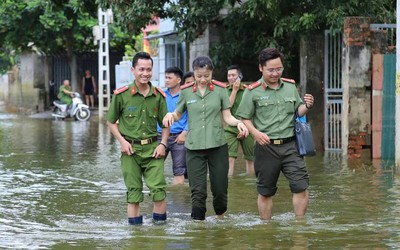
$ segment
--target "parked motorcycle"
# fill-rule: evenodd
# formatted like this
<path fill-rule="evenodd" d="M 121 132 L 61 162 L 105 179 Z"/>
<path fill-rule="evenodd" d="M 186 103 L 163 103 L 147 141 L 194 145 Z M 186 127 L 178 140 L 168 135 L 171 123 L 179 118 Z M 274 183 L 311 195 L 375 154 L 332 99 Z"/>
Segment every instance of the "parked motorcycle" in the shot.
<path fill-rule="evenodd" d="M 91 112 L 88 106 L 84 104 L 81 97 L 79 93 L 75 92 L 73 97 L 72 99 L 72 103 L 68 109 L 67 111 L 67 107 L 68 105 L 64 103 L 59 100 L 55 100 L 53 103 L 55 106 L 52 115 L 56 120 L 61 119 L 63 119 L 69 117 L 74 117 L 76 121 L 77 120 L 82 121 L 88 121 L 91 115 Z"/>

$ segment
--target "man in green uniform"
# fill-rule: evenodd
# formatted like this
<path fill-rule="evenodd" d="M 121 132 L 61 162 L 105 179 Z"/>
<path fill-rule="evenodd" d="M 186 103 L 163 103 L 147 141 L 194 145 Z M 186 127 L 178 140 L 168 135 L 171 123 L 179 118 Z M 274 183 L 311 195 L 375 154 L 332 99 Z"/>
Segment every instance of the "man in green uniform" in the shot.
<path fill-rule="evenodd" d="M 210 58 L 205 56 L 200 56 L 195 58 L 192 64 L 195 81 L 182 86 L 182 89 L 179 101 L 174 112 L 168 113 L 163 120 L 164 126 L 171 126 L 173 122 L 178 121 L 186 110 L 188 114 L 188 135 L 185 142 L 187 165 L 189 184 L 191 189 L 192 207 L 191 217 L 195 220 L 204 220 L 206 212 L 207 184 L 207 173 L 209 172 L 210 185 L 213 196 L 213 205 L 216 215 L 221 216 L 227 211 L 228 171 L 229 167 L 228 156 L 228 148 L 224 135 L 223 124 L 222 120 L 229 125 L 233 126 L 237 126 L 241 136 L 247 137 L 248 131 L 242 122 L 231 115 L 230 108 L 229 98 L 226 91 L 226 84 L 211 79 L 214 67 Z"/>
<path fill-rule="evenodd" d="M 279 51 L 273 48 L 266 48 L 259 53 L 259 69 L 262 74 L 262 78 L 257 82 L 248 86 L 236 114 L 240 117 L 245 124 L 256 141 L 254 152 L 254 165 L 257 178 L 258 204 L 258 208 L 261 219 L 270 219 L 272 214 L 272 198 L 275 194 L 277 190 L 277 183 L 281 170 L 289 182 L 291 192 L 293 193 L 292 200 L 295 215 L 298 217 L 304 216 L 308 206 L 308 196 L 309 176 L 304 162 L 304 158 L 298 154 L 296 146 L 294 130 L 294 122 L 296 111 L 300 117 L 304 115 L 312 108 L 314 101 L 313 96 L 309 94 L 305 94 L 303 104 L 293 80 L 281 78 L 283 70 L 284 57 Z"/>
<path fill-rule="evenodd" d="M 150 81 L 152 74 L 153 61 L 149 54 L 145 52 L 139 52 L 133 57 L 131 70 L 135 78 L 134 83 L 116 90 L 113 97 L 107 116 L 107 123 L 112 133 L 119 142 L 121 147 L 121 166 L 125 184 L 127 188 L 128 216 L 128 222 L 131 224 L 141 224 L 143 220 L 140 210 L 139 204 L 144 200 L 142 177 L 150 191 L 150 197 L 154 203 L 153 210 L 153 221 L 166 221 L 166 183 L 164 173 L 164 159 L 167 140 L 169 133 L 169 128 L 162 127 L 162 138 L 160 143 L 158 143 L 157 136 L 157 123 L 162 125 L 162 120 L 167 112 L 167 108 L 165 98 L 165 94 L 160 88 L 152 86 Z"/>
<path fill-rule="evenodd" d="M 60 86 L 58 96 L 57 96 L 60 100 L 62 102 L 66 104 L 67 104 L 67 106 L 66 110 L 61 110 L 64 112 L 66 112 L 72 103 L 72 99 L 74 96 L 74 91 L 73 93 L 72 88 L 70 85 L 70 81 L 68 80 L 64 80 L 62 86 Z"/>
<path fill-rule="evenodd" d="M 237 128 L 233 126 L 226 126 L 224 130 L 225 130 L 225 137 L 227 141 L 229 150 L 229 170 L 228 175 L 231 176 L 234 174 L 234 169 L 235 161 L 238 155 L 238 148 L 240 143 L 243 153 L 243 157 L 246 163 L 246 174 L 254 174 L 254 166 L 253 162 L 254 152 L 254 140 L 251 135 L 246 138 L 239 136 L 239 132 Z M 231 112 L 237 119 L 239 119 L 236 115 L 237 109 L 242 99 L 244 91 L 247 87 L 247 85 L 242 83 L 241 81 L 243 77 L 241 70 L 238 65 L 232 65 L 227 68 L 227 72 L 228 86 L 227 86 L 230 104 L 232 105 Z"/>

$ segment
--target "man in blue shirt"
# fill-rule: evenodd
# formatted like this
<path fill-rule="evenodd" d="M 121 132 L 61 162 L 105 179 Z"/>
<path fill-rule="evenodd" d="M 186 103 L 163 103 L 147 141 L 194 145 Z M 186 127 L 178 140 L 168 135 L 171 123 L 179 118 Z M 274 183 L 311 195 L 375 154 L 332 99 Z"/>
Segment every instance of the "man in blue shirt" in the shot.
<path fill-rule="evenodd" d="M 166 149 L 166 158 L 171 151 L 172 165 L 173 174 L 174 176 L 173 185 L 184 184 L 185 177 L 187 169 L 186 166 L 186 149 L 184 145 L 186 138 L 188 128 L 187 127 L 187 112 L 185 112 L 180 120 L 174 123 L 170 128 L 170 135 L 167 142 Z M 167 106 L 168 112 L 173 112 L 179 99 L 180 93 L 180 87 L 183 77 L 183 73 L 181 69 L 177 67 L 171 67 L 166 69 L 165 74 L 165 82 L 167 89 L 165 90 Z M 161 129 L 162 128 L 158 127 L 159 134 L 161 135 Z"/>

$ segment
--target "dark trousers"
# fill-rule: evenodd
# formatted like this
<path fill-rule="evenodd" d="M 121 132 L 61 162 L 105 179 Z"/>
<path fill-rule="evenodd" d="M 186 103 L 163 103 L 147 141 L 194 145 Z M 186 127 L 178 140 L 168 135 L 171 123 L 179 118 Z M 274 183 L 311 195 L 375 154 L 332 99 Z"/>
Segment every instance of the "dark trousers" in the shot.
<path fill-rule="evenodd" d="M 204 220 L 206 211 L 207 185 L 207 174 L 209 170 L 210 185 L 213 198 L 213 204 L 214 210 L 217 215 L 220 215 L 226 212 L 227 208 L 228 173 L 229 166 L 228 153 L 228 147 L 226 143 L 225 145 L 219 147 L 202 150 L 191 150 L 187 149 L 186 155 L 189 184 L 191 189 L 192 209 L 192 213 L 191 215 L 193 219 Z"/>

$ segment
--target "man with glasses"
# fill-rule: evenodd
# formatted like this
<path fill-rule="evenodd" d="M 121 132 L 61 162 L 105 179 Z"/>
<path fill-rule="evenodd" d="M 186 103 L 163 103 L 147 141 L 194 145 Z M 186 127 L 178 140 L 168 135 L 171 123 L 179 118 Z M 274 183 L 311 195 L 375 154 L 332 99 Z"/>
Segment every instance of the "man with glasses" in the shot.
<path fill-rule="evenodd" d="M 296 147 L 294 128 L 294 122 L 296 111 L 300 117 L 304 115 L 313 107 L 314 99 L 312 95 L 306 93 L 302 101 L 293 80 L 282 78 L 284 57 L 276 48 L 266 48 L 259 53 L 259 69 L 262 74 L 261 79 L 247 87 L 244 94 L 236 114 L 240 117 L 256 141 L 254 151 L 254 167 L 257 178 L 258 204 L 258 208 L 261 219 L 267 220 L 271 219 L 273 203 L 272 198 L 275 194 L 277 190 L 277 183 L 281 171 L 288 180 L 292 194 L 292 201 L 296 217 L 303 217 L 307 211 L 309 195 L 307 190 L 309 185 L 309 178 L 303 157 L 298 154 Z"/>

